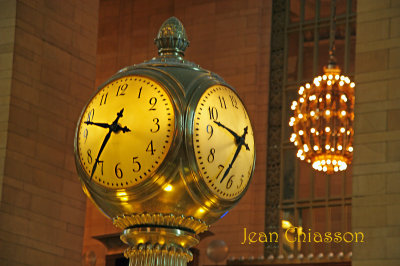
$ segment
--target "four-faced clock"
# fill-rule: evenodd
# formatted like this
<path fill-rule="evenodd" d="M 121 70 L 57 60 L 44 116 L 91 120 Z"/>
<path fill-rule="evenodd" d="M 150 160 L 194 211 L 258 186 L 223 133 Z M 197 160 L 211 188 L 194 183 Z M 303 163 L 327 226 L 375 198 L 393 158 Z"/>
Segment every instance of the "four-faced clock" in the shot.
<path fill-rule="evenodd" d="M 78 159 L 87 178 L 101 186 L 114 189 L 131 187 L 140 183 L 152 176 L 163 162 L 172 144 L 175 130 L 175 111 L 173 103 L 165 88 L 151 79 L 143 76 L 133 75 L 120 78 L 110 82 L 101 88 L 90 101 L 85 108 L 78 124 L 77 141 Z"/>
<path fill-rule="evenodd" d="M 194 112 L 193 125 L 193 144 L 195 155 L 195 159 L 200 177 L 206 184 L 209 190 L 216 196 L 225 200 L 235 200 L 245 191 L 254 170 L 255 154 L 254 139 L 253 132 L 249 118 L 245 108 L 243 104 L 235 92 L 227 86 L 220 85 L 216 85 L 209 88 L 203 93 L 198 102 Z"/>

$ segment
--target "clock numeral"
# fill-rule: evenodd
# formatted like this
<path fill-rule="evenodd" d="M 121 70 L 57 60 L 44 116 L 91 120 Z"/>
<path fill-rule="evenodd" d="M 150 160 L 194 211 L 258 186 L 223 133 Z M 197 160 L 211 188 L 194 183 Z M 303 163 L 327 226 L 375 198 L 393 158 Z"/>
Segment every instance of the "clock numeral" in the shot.
<path fill-rule="evenodd" d="M 122 179 L 123 175 L 122 169 L 119 167 L 120 163 L 117 163 L 115 167 L 115 174 L 118 179 Z"/>
<path fill-rule="evenodd" d="M 119 85 L 116 95 L 117 96 L 121 96 L 125 95 L 126 89 L 127 91 L 128 84 L 124 83 L 126 84 L 120 85 Z"/>
<path fill-rule="evenodd" d="M 97 164 L 100 165 L 101 163 L 101 175 L 103 175 L 103 167 L 104 161 L 98 161 Z"/>
<path fill-rule="evenodd" d="M 95 111 L 93 108 L 91 111 L 89 111 L 88 115 L 86 123 L 87 122 L 92 122 L 94 117 L 94 113 Z"/>
<path fill-rule="evenodd" d="M 140 87 L 138 95 L 138 99 L 139 98 L 141 97 L 142 87 Z"/>
<path fill-rule="evenodd" d="M 107 97 L 108 95 L 108 91 L 107 93 L 102 95 L 100 102 L 100 107 L 102 104 L 106 104 Z"/>
<path fill-rule="evenodd" d="M 156 128 L 155 130 L 151 129 L 149 130 L 153 133 L 155 133 L 159 131 L 160 129 L 159 120 L 158 118 L 154 118 L 153 121 L 155 124 Z"/>
<path fill-rule="evenodd" d="M 222 96 L 218 96 L 220 102 L 221 108 L 226 109 L 227 109 L 227 108 L 224 97 Z"/>
<path fill-rule="evenodd" d="M 135 173 L 140 171 L 141 169 L 141 165 L 139 161 L 137 159 L 140 157 L 133 157 L 133 162 L 134 168 L 132 169 Z"/>
<path fill-rule="evenodd" d="M 151 155 L 154 155 L 155 149 L 154 150 L 152 139 L 146 149 L 146 152 L 151 152 Z"/>
<path fill-rule="evenodd" d="M 237 102 L 235 98 L 235 96 L 234 98 L 231 94 L 230 96 L 229 94 L 231 102 L 233 107 L 237 109 L 238 109 Z"/>
<path fill-rule="evenodd" d="M 218 120 L 218 110 L 214 107 L 209 107 L 209 110 L 208 108 L 209 112 L 210 120 Z"/>
<path fill-rule="evenodd" d="M 149 104 L 153 106 L 149 109 L 149 111 L 153 111 L 157 110 L 155 108 L 155 106 L 157 102 L 157 98 L 155 97 L 151 97 L 149 101 Z"/>
<path fill-rule="evenodd" d="M 86 143 L 88 135 L 88 130 L 86 127 L 83 133 L 83 136 L 85 140 L 85 144 Z"/>
<path fill-rule="evenodd" d="M 230 177 L 227 182 L 226 187 L 228 189 L 230 189 L 232 187 L 233 183 L 233 179 L 234 175 L 230 176 Z"/>
<path fill-rule="evenodd" d="M 242 186 L 243 182 L 244 175 L 242 174 L 240 179 L 240 183 L 237 187 L 238 190 L 241 186 Z"/>
<path fill-rule="evenodd" d="M 213 135 L 213 129 L 212 125 L 208 124 L 210 125 L 207 125 L 206 129 L 207 133 L 211 136 L 208 137 L 208 141 Z"/>
<path fill-rule="evenodd" d="M 89 164 L 92 164 L 93 160 L 91 152 L 91 149 L 88 149 L 87 152 L 87 156 L 88 154 L 87 160 Z"/>
<path fill-rule="evenodd" d="M 94 114 L 95 110 L 93 109 L 91 109 L 88 114 L 86 122 L 92 122 L 94 117 Z M 86 127 L 83 134 L 83 136 L 85 139 L 85 143 L 86 143 L 88 136 L 88 130 Z"/>
<path fill-rule="evenodd" d="M 220 164 L 219 166 L 218 164 L 218 168 L 220 169 L 217 176 L 216 177 L 217 180 L 218 178 L 222 172 L 224 168 L 224 166 Z"/>
<path fill-rule="evenodd" d="M 207 159 L 209 163 L 212 163 L 214 160 L 215 149 L 213 148 L 210 149 L 210 153 L 207 158 Z"/>

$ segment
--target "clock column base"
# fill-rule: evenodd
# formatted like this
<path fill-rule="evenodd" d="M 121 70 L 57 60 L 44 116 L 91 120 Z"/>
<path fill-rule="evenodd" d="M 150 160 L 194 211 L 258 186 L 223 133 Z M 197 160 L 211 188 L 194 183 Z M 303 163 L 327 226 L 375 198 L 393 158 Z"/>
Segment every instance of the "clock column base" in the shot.
<path fill-rule="evenodd" d="M 124 253 L 125 257 L 129 258 L 129 265 L 132 266 L 141 265 L 180 266 L 186 266 L 188 262 L 192 260 L 193 256 L 189 249 L 190 248 L 198 244 L 199 238 L 192 232 L 182 229 L 153 226 L 126 228 L 121 236 L 121 240 L 130 246 Z"/>

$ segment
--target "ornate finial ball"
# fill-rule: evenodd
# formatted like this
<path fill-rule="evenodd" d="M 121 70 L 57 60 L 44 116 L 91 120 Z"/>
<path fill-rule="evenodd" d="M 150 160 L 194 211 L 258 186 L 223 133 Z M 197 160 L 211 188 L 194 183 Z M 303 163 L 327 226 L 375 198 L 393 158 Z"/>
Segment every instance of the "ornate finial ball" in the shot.
<path fill-rule="evenodd" d="M 175 17 L 171 17 L 165 21 L 160 28 L 154 43 L 157 45 L 159 54 L 162 55 L 178 55 L 183 56 L 186 49 L 189 44 L 185 30 L 182 23 Z"/>

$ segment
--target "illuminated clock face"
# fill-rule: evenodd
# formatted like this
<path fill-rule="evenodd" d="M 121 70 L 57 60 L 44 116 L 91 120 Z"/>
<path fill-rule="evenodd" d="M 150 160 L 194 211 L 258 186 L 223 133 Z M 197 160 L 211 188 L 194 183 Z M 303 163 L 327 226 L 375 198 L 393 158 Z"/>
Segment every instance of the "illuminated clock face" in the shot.
<path fill-rule="evenodd" d="M 253 132 L 249 118 L 245 108 L 243 104 L 235 92 L 225 86 L 217 85 L 211 87 L 204 92 L 199 101 L 195 110 L 193 125 L 193 143 L 197 165 L 201 176 L 208 187 L 213 193 L 221 198 L 229 200 L 238 198 L 247 186 L 253 171 L 255 157 L 254 140 Z"/>
<path fill-rule="evenodd" d="M 163 87 L 149 78 L 138 76 L 127 76 L 111 82 L 100 89 L 89 103 L 84 111 L 78 126 L 77 140 L 78 154 L 81 165 L 87 176 L 91 181 L 108 188 L 114 189 L 131 187 L 151 177 L 157 170 L 167 155 L 173 139 L 175 127 L 174 108 L 170 97 Z"/>

